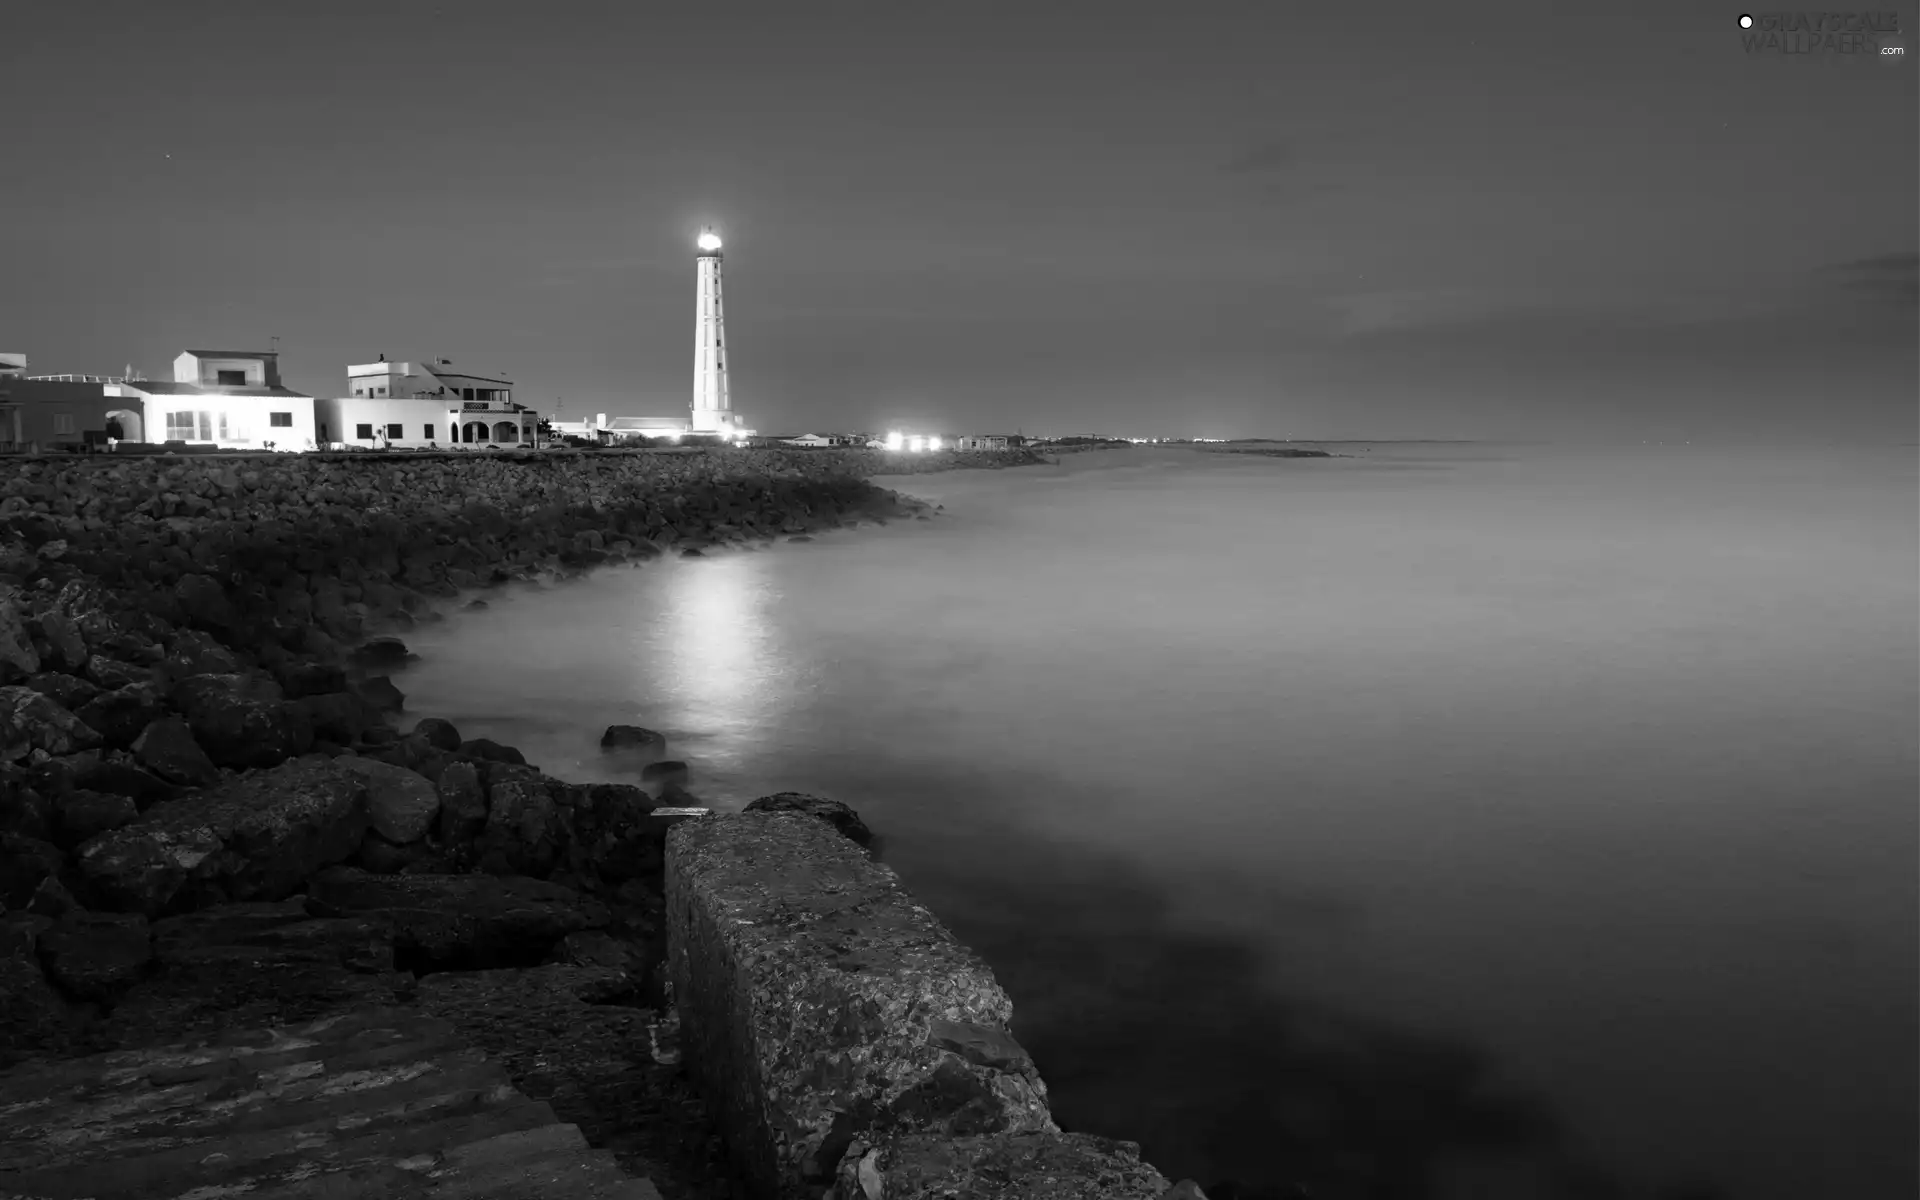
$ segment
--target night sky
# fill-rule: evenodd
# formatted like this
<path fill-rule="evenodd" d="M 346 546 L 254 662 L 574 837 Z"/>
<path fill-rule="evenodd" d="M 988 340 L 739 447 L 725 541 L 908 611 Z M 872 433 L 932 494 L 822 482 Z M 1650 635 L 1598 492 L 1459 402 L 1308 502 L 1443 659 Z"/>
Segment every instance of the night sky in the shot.
<path fill-rule="evenodd" d="M 1901 6 L 1905 62 L 1747 55 L 1731 4 L 1194 3 L 834 4 L 105 2 L 31 0 L 9 11 L 0 62 L 7 159 L 0 180 L 0 349 L 26 352 L 33 372 L 167 373 L 181 348 L 279 348 L 290 387 L 339 395 L 348 362 L 449 357 L 463 370 L 508 372 L 522 399 L 562 415 L 684 415 L 691 387 L 695 233 L 709 221 L 725 236 L 734 406 L 764 433 L 915 425 L 949 432 L 1385 438 L 1915 440 L 1920 117 L 1915 7 Z"/>

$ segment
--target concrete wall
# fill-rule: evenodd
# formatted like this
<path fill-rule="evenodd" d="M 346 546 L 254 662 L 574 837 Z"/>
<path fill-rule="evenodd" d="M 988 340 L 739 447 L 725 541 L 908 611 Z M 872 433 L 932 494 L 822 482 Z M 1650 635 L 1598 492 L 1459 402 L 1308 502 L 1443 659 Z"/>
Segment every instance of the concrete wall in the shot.
<path fill-rule="evenodd" d="M 376 435 L 392 423 L 401 425 L 402 437 L 389 437 L 389 446 L 404 448 L 447 447 L 456 436 L 457 404 L 441 398 L 425 399 L 408 399 L 340 397 L 315 399 L 316 421 L 325 427 L 325 441 L 371 448 L 379 444 L 376 437 L 359 437 L 358 425 L 368 424 Z M 432 426 L 432 438 L 427 437 L 427 426 Z"/>
<path fill-rule="evenodd" d="M 270 440 L 278 450 L 308 450 L 316 447 L 315 402 L 311 397 L 282 396 L 264 397 L 217 394 L 192 395 L 152 395 L 144 401 L 145 441 L 158 443 L 176 439 L 199 444 L 210 443 L 226 449 L 261 449 Z M 196 419 L 193 433 L 183 436 L 169 421 L 169 413 L 208 413 L 207 438 Z M 273 414 L 285 414 L 288 425 L 273 425 Z"/>
<path fill-rule="evenodd" d="M 0 441 L 26 448 L 52 449 L 67 444 L 81 444 L 85 430 L 105 430 L 107 410 L 112 406 L 105 395 L 104 384 L 13 378 L 0 381 Z"/>
<path fill-rule="evenodd" d="M 728 1154 L 759 1200 L 813 1200 L 834 1186 L 838 1200 L 890 1200 L 969 1194 L 967 1182 L 997 1166 L 1003 1197 L 1104 1197 L 1158 1200 L 1170 1186 L 1128 1143 L 1061 1133 L 1048 1112 L 1045 1086 L 1031 1059 L 1009 1032 L 1013 1005 L 988 968 L 905 890 L 896 875 L 824 821 L 805 814 L 750 812 L 683 823 L 668 834 L 666 872 L 668 967 L 690 1069 L 727 1142 Z"/>

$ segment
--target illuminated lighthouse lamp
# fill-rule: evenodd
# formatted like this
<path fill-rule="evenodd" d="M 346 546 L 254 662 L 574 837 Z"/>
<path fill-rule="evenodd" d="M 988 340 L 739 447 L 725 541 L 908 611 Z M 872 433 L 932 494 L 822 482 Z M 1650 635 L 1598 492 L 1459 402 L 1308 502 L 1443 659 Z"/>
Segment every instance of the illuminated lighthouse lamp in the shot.
<path fill-rule="evenodd" d="M 715 234 L 709 230 L 703 232 L 698 236 L 696 244 L 700 250 L 710 252 L 719 250 L 722 245 L 721 239 Z"/>

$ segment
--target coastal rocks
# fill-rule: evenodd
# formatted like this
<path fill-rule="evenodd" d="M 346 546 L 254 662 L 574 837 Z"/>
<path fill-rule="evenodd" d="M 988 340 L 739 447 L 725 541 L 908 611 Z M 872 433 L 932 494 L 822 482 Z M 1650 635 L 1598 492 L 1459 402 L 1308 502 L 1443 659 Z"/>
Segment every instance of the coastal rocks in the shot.
<path fill-rule="evenodd" d="M 181 629 L 174 632 L 165 661 L 169 669 L 178 677 L 208 674 L 238 674 L 245 668 L 236 655 L 207 634 L 196 629 Z"/>
<path fill-rule="evenodd" d="M 117 748 L 129 748 L 150 724 L 165 717 L 168 712 L 166 700 L 159 687 L 150 682 L 133 682 L 114 690 L 100 693 L 75 710 L 75 716 L 100 734 L 106 745 Z"/>
<path fill-rule="evenodd" d="M 486 825 L 488 812 L 486 791 L 477 766 L 471 762 L 455 762 L 444 768 L 435 782 L 436 793 L 440 802 L 438 836 L 443 845 L 464 846 L 477 838 Z"/>
<path fill-rule="evenodd" d="M 41 885 L 47 878 L 57 878 L 66 866 L 66 855 L 51 841 L 18 833 L 0 833 L 0 904 L 10 910 L 25 908 Z"/>
<path fill-rule="evenodd" d="M 662 756 L 666 751 L 666 738 L 658 732 L 632 725 L 614 725 L 607 727 L 600 741 L 601 750 L 626 755 L 641 755 Z"/>
<path fill-rule="evenodd" d="M 457 752 L 463 742 L 455 726 L 444 719 L 429 717 L 421 719 L 410 732 L 408 736 L 421 740 L 433 748 L 451 753 Z"/>
<path fill-rule="evenodd" d="M 685 762 L 676 760 L 664 760 L 650 763 L 642 768 L 640 779 L 646 783 L 657 783 L 663 786 L 681 787 L 689 782 L 689 767 Z"/>
<path fill-rule="evenodd" d="M 78 676 L 59 671 L 46 671 L 23 680 L 24 685 L 40 692 L 77 715 L 80 709 L 104 691 L 100 686 Z"/>
<path fill-rule="evenodd" d="M 379 707 L 356 694 L 342 691 L 322 694 L 310 694 L 287 702 L 308 724 L 315 738 L 330 741 L 340 745 L 351 745 L 361 740 L 364 734 L 380 725 L 382 715 Z"/>
<path fill-rule="evenodd" d="M 34 623 L 46 648 L 42 665 L 61 672 L 76 672 L 82 669 L 89 655 L 86 643 L 77 626 L 69 616 L 57 609 L 41 614 Z"/>
<path fill-rule="evenodd" d="M 49 977 L 67 994 L 75 999 L 112 1004 L 143 975 L 152 959 L 151 937 L 147 919 L 139 914 L 97 913 L 75 910 L 65 915 L 39 935 L 39 951 Z"/>
<path fill-rule="evenodd" d="M 304 662 L 293 661 L 282 665 L 273 672 L 287 699 L 294 700 L 347 692 L 348 684 L 346 674 L 340 667 L 326 663 Z"/>
<path fill-rule="evenodd" d="M 217 765 L 240 767 L 272 767 L 311 748 L 314 729 L 301 708 L 284 704 L 278 683 L 246 674 L 192 675 L 174 685 L 170 699 L 186 718 L 195 739 Z"/>
<path fill-rule="evenodd" d="M 418 656 L 411 653 L 400 638 L 389 636 L 371 638 L 353 652 L 352 661 L 359 666 L 392 669 L 416 660 Z"/>
<path fill-rule="evenodd" d="M 815 816 L 764 811 L 683 823 L 670 831 L 666 883 L 669 965 L 685 1046 L 701 1092 L 717 1101 L 719 1122 L 737 1163 L 757 1193 L 789 1195 L 830 1181 L 856 1136 L 1058 1133 L 1047 1109 L 1045 1087 L 1024 1055 L 1007 1050 L 1011 1003 L 986 966 L 907 893 L 895 875 Z M 959 1037 L 935 1018 L 976 1028 Z M 1000 1047 L 997 1052 L 966 1053 L 969 1044 Z"/>
<path fill-rule="evenodd" d="M 119 689 L 134 684 L 148 682 L 154 677 L 151 669 L 95 653 L 88 660 L 84 669 L 87 678 L 105 689 Z"/>
<path fill-rule="evenodd" d="M 354 686 L 353 690 L 357 695 L 382 713 L 396 713 L 404 710 L 405 695 L 394 685 L 389 677 L 381 675 L 365 678 Z"/>
<path fill-rule="evenodd" d="M 803 793 L 785 792 L 758 798 L 745 807 L 745 812 L 776 812 L 801 813 L 823 820 L 843 835 L 864 847 L 872 842 L 871 831 L 851 807 L 842 802 Z"/>
<path fill-rule="evenodd" d="M 62 844 L 71 849 L 99 835 L 131 823 L 138 818 L 139 811 L 132 797 L 82 789 L 62 793 L 54 801 Z"/>
<path fill-rule="evenodd" d="M 0 586 L 0 684 L 15 684 L 41 671 L 41 661 L 27 626 L 25 615 L 10 587 Z"/>
<path fill-rule="evenodd" d="M 137 761 L 161 779 L 174 784 L 192 787 L 207 786 L 219 782 L 222 777 L 218 767 L 199 745 L 186 721 L 176 717 L 164 717 L 148 724 L 131 744 L 130 749 Z"/>
<path fill-rule="evenodd" d="M 512 876 L 414 874 L 382 876 L 349 867 L 331 867 L 314 875 L 309 885 L 307 907 L 315 916 L 375 916 L 393 928 L 397 960 L 405 970 L 466 970 L 539 964 L 567 934 L 606 927 L 612 916 L 605 906 L 563 886 L 536 879 Z"/>
<path fill-rule="evenodd" d="M 490 739 L 481 738 L 460 742 L 456 753 L 458 758 L 473 762 L 492 763 L 520 766 L 527 765 L 524 756 L 518 749 L 503 745 Z"/>
<path fill-rule="evenodd" d="M 487 820 L 477 846 L 479 869 L 495 874 L 545 877 L 554 867 L 562 850 L 555 798 L 545 779 L 530 768 L 496 769 L 489 773 Z"/>
<path fill-rule="evenodd" d="M 74 714 L 40 692 L 24 686 L 0 687 L 0 762 L 22 760 L 37 749 L 51 755 L 63 755 L 101 745 L 101 736 L 77 718 Z"/>
<path fill-rule="evenodd" d="M 1189 1182 L 1186 1191 L 1170 1193 L 1167 1179 L 1139 1158 L 1139 1144 L 1080 1133 L 1026 1133 L 1009 1135 L 948 1137 L 920 1134 L 885 1139 L 876 1145 L 863 1140 L 854 1144 L 837 1167 L 834 1200 L 937 1200 L 974 1193 L 981 1180 L 1033 1181 L 1008 1194 L 1062 1200 L 1206 1200 Z"/>
<path fill-rule="evenodd" d="M 391 843 L 402 845 L 419 840 L 431 829 L 440 811 L 440 798 L 433 783 L 410 770 L 363 757 L 343 756 L 332 760 L 334 766 L 362 775 L 367 782 L 369 818 L 372 831 Z"/>
<path fill-rule="evenodd" d="M 279 899 L 291 894 L 310 873 L 353 854 L 367 827 L 367 787 L 361 775 L 333 766 L 333 760 L 304 759 L 227 781 L 220 786 L 155 805 L 134 822 L 89 841 L 77 851 L 78 866 L 88 883 L 116 908 L 153 917 L 229 900 Z"/>

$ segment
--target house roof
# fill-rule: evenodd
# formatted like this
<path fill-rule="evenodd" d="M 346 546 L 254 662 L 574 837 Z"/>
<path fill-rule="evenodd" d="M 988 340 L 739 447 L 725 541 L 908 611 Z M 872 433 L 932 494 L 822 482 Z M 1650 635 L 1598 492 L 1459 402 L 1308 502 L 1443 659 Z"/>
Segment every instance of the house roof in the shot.
<path fill-rule="evenodd" d="M 194 350 L 190 349 L 182 352 L 198 357 L 227 358 L 277 358 L 277 351 L 271 351 L 265 352 L 253 351 L 211 350 Z"/>
<path fill-rule="evenodd" d="M 254 388 L 250 387 L 207 388 L 194 383 L 173 381 L 141 381 L 124 383 L 119 386 L 153 395 L 197 395 L 222 396 L 313 398 L 307 394 L 299 393 L 283 387 Z"/>

